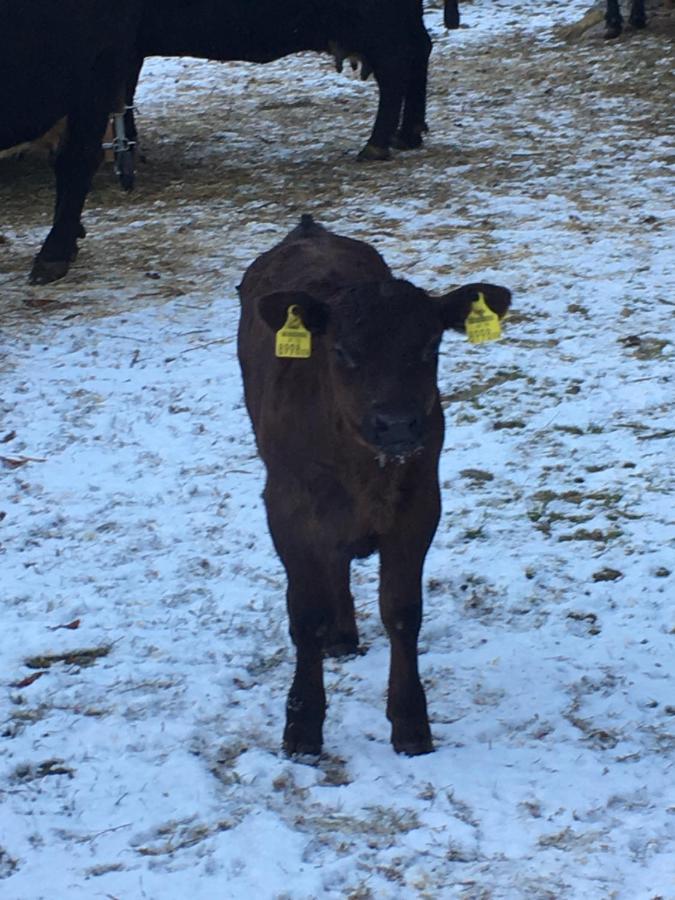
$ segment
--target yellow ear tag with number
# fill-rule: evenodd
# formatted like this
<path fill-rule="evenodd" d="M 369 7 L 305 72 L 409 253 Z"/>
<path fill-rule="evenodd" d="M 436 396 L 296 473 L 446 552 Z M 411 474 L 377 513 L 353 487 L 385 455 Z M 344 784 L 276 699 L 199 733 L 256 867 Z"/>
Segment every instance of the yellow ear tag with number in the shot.
<path fill-rule="evenodd" d="M 499 316 L 487 306 L 483 292 L 479 292 L 476 300 L 472 302 L 471 310 L 465 321 L 465 329 L 469 342 L 476 344 L 496 340 L 501 337 L 501 330 Z"/>
<path fill-rule="evenodd" d="M 298 305 L 293 305 L 288 308 L 286 322 L 276 334 L 275 351 L 276 356 L 280 358 L 290 358 L 305 359 L 311 357 L 311 335 L 302 322 Z"/>

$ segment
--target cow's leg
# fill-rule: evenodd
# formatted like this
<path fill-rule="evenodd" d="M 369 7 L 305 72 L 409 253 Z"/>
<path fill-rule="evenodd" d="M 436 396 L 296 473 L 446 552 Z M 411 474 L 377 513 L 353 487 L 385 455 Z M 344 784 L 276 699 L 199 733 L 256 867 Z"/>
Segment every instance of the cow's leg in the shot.
<path fill-rule="evenodd" d="M 644 0 L 633 0 L 629 21 L 632 27 L 636 29 L 641 29 L 646 27 L 646 20 Z"/>
<path fill-rule="evenodd" d="M 379 89 L 379 97 L 378 108 L 372 133 L 368 142 L 358 155 L 360 161 L 374 161 L 385 160 L 390 157 L 390 146 L 399 123 L 405 90 L 408 80 L 408 67 L 405 60 L 394 57 L 381 60 L 374 60 L 369 55 L 365 56 L 371 64 Z"/>
<path fill-rule="evenodd" d="M 607 0 L 605 20 L 606 24 L 605 38 L 610 39 L 616 38 L 621 34 L 623 21 L 618 0 Z"/>
<path fill-rule="evenodd" d="M 428 66 L 428 61 L 431 51 L 431 41 L 425 29 L 421 29 L 415 45 L 415 53 L 410 68 L 410 73 L 405 95 L 403 116 L 401 126 L 393 142 L 393 146 L 399 149 L 413 149 L 422 145 L 422 134 L 428 130 L 425 119 Z"/>
<path fill-rule="evenodd" d="M 416 485 L 415 508 L 407 511 L 406 518 L 393 533 L 380 537 L 380 611 L 390 642 L 391 650 L 387 708 L 387 716 L 391 723 L 391 742 L 397 752 L 415 755 L 431 752 L 433 748 L 427 713 L 425 693 L 419 677 L 417 646 L 422 614 L 422 575 L 424 560 L 435 531 L 440 510 L 440 502 L 437 484 L 429 482 L 426 491 L 423 484 Z"/>
<path fill-rule="evenodd" d="M 68 137 L 55 162 L 56 186 L 56 199 L 53 225 L 40 251 L 34 261 L 29 281 L 34 284 L 45 284 L 63 277 L 77 254 L 77 239 L 85 234 L 80 218 L 93 175 L 99 165 L 102 154 L 101 143 L 106 126 L 107 114 L 96 118 L 96 129 L 92 124 L 70 119 Z"/>
<path fill-rule="evenodd" d="M 460 27 L 460 18 L 457 0 L 445 0 L 444 7 L 444 24 L 447 29 L 455 29 Z"/>
<path fill-rule="evenodd" d="M 96 63 L 85 92 L 68 115 L 68 129 L 66 139 L 55 160 L 56 190 L 55 214 L 52 227 L 33 264 L 29 280 L 34 284 L 45 284 L 63 277 L 77 254 L 77 239 L 85 234 L 80 220 L 85 200 L 94 174 L 102 159 L 102 139 L 106 128 L 109 112 L 113 108 L 115 96 L 115 69 L 108 55 L 104 54 Z"/>

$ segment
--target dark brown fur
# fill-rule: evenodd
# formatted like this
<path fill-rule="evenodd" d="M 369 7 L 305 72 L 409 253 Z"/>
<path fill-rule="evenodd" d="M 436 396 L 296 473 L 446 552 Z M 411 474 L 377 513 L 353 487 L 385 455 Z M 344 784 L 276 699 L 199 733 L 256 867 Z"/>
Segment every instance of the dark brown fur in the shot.
<path fill-rule="evenodd" d="M 435 299 L 408 282 L 395 279 L 379 253 L 368 244 L 335 235 L 304 217 L 299 227 L 249 267 L 240 288 L 242 312 L 239 334 L 239 353 L 247 406 L 267 473 L 264 497 L 272 539 L 287 572 L 290 628 L 297 653 L 296 673 L 288 698 L 284 746 L 288 753 L 319 753 L 326 706 L 322 670 L 323 653 L 337 655 L 357 651 L 358 636 L 349 584 L 351 559 L 380 551 L 380 612 L 392 645 L 387 712 L 392 725 L 392 743 L 397 751 L 415 755 L 433 750 L 425 699 L 417 668 L 417 640 L 422 614 L 422 566 L 441 514 L 437 468 L 444 435 L 444 421 L 436 383 L 437 349 L 444 327 L 461 328 L 479 289 L 493 309 L 503 316 L 511 301 L 508 289 L 486 284 L 469 285 Z M 276 359 L 273 334 L 284 324 L 289 305 L 298 305 L 304 323 L 313 335 L 313 347 L 310 359 Z"/>

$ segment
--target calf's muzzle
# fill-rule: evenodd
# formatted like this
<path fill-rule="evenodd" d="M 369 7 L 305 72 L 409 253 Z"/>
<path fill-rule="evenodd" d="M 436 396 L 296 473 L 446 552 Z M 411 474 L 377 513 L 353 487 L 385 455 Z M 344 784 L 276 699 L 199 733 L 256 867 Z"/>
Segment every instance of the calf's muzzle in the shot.
<path fill-rule="evenodd" d="M 367 441 L 378 450 L 389 456 L 405 457 L 420 449 L 423 445 L 426 432 L 424 416 L 410 412 L 406 413 L 386 411 L 373 411 L 366 419 L 363 425 L 362 432 Z"/>

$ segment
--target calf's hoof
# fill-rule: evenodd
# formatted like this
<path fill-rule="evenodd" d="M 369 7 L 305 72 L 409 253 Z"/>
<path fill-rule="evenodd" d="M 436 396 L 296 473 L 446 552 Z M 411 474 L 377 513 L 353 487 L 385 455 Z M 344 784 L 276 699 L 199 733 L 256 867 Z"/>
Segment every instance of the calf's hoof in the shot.
<path fill-rule="evenodd" d="M 607 40 L 614 39 L 620 36 L 622 30 L 620 25 L 608 25 L 603 38 Z"/>
<path fill-rule="evenodd" d="M 335 637 L 327 641 L 324 646 L 324 656 L 332 658 L 339 658 L 352 657 L 360 654 L 360 650 L 358 637 L 345 636 L 335 635 Z"/>
<path fill-rule="evenodd" d="M 312 726 L 308 723 L 291 722 L 286 725 L 283 737 L 283 750 L 287 756 L 320 756 L 322 747 L 322 725 Z"/>
<path fill-rule="evenodd" d="M 364 162 L 379 161 L 388 161 L 391 157 L 388 147 L 379 147 L 369 142 L 360 152 L 357 157 L 358 161 Z"/>
<path fill-rule="evenodd" d="M 41 259 L 39 255 L 35 258 L 29 277 L 29 284 L 42 285 L 51 283 L 65 276 L 69 270 L 70 261 L 63 260 L 49 261 Z"/>
<path fill-rule="evenodd" d="M 324 657 L 338 658 L 352 656 L 359 654 L 359 638 L 357 626 L 353 618 L 351 622 L 347 620 L 339 624 L 334 624 L 328 627 L 323 638 L 323 653 Z"/>
<path fill-rule="evenodd" d="M 427 723 L 410 720 L 393 720 L 392 727 L 391 742 L 396 752 L 410 756 L 416 756 L 431 753 L 434 749 L 429 727 Z"/>

